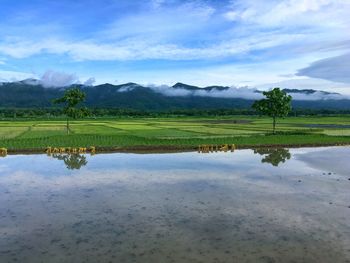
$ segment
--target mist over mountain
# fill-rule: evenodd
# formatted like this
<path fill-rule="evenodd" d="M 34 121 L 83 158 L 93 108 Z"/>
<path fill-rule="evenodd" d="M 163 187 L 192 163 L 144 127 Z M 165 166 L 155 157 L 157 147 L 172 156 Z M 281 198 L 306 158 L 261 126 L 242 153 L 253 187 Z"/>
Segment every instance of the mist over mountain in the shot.
<path fill-rule="evenodd" d="M 262 91 L 246 87 L 211 86 L 202 88 L 181 83 L 177 83 L 173 86 L 161 85 L 150 85 L 144 86 L 134 83 L 128 83 L 119 85 L 105 84 L 93 86 L 85 84 L 76 84 L 63 87 L 51 87 L 43 85 L 39 80 L 33 79 L 28 79 L 18 82 L 6 82 L 0 84 L 0 107 L 4 108 L 9 107 L 23 108 L 40 107 L 51 107 L 53 99 L 61 96 L 66 88 L 77 87 L 81 88 L 87 95 L 85 104 L 89 107 L 108 108 L 123 108 L 141 110 L 196 109 L 214 109 L 235 108 L 239 109 L 250 108 L 252 104 L 255 100 L 263 98 Z M 285 89 L 285 91 L 293 97 L 293 107 L 309 109 L 350 109 L 350 99 L 340 94 L 314 90 L 310 89 L 301 90 L 297 89 Z M 89 84 L 94 83 L 91 80 Z"/>

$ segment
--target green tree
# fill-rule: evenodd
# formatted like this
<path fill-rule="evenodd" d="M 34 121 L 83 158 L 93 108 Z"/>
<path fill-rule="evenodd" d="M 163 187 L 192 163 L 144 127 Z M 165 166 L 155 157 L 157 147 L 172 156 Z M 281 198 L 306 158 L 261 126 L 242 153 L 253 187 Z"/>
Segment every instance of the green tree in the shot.
<path fill-rule="evenodd" d="M 80 118 L 84 117 L 88 115 L 88 111 L 86 107 L 78 107 L 78 103 L 79 104 L 85 100 L 86 94 L 78 88 L 73 88 L 65 91 L 63 97 L 54 100 L 54 103 L 59 104 L 65 104 L 63 111 L 64 113 L 67 117 L 67 125 L 66 123 L 67 130 L 67 134 L 69 134 L 69 118 L 74 118 L 72 119 Z"/>
<path fill-rule="evenodd" d="M 273 133 L 275 134 L 276 123 L 276 119 L 278 118 L 287 116 L 288 114 L 291 110 L 291 104 L 292 96 L 288 95 L 283 91 L 279 88 L 275 88 L 270 91 L 263 92 L 263 94 L 266 98 L 254 102 L 252 106 L 256 111 L 265 115 L 267 115 L 273 118 Z"/>

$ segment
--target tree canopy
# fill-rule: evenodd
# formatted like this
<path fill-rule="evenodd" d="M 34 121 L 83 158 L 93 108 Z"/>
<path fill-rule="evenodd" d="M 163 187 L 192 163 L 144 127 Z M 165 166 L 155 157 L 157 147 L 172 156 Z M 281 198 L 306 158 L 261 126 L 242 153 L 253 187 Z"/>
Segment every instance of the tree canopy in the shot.
<path fill-rule="evenodd" d="M 86 94 L 78 88 L 73 88 L 65 91 L 64 95 L 60 98 L 54 100 L 54 103 L 59 104 L 65 104 L 63 111 L 65 115 L 66 113 L 67 119 L 67 133 L 69 133 L 69 118 L 73 118 L 74 119 L 83 117 L 88 115 L 88 111 L 86 107 L 78 107 L 78 103 L 79 104 L 85 100 L 86 96 Z"/>
<path fill-rule="evenodd" d="M 256 111 L 265 115 L 269 116 L 273 118 L 273 133 L 275 133 L 276 121 L 277 118 L 284 117 L 288 115 L 288 114 L 291 110 L 291 103 L 292 97 L 280 89 L 281 88 L 276 87 L 270 91 L 266 91 L 262 93 L 266 98 L 254 102 L 252 106 Z"/>

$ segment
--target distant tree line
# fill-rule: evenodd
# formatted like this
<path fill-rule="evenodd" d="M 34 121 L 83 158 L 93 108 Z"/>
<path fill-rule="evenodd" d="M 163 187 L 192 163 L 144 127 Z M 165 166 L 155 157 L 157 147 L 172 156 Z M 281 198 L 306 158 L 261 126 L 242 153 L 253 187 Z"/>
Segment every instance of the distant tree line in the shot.
<path fill-rule="evenodd" d="M 288 94 L 283 90 L 278 87 L 263 92 L 264 98 L 257 100 L 251 105 L 251 109 L 195 109 L 187 110 L 183 109 L 179 110 L 162 110 L 144 111 L 119 109 L 119 112 L 114 111 L 117 109 L 106 108 L 106 109 L 101 108 L 89 109 L 83 105 L 86 99 L 86 92 L 78 87 L 74 87 L 65 90 L 61 96 L 52 100 L 53 105 L 62 105 L 57 108 L 11 109 L 8 108 L 0 109 L 0 118 L 4 119 L 8 118 L 12 119 L 23 118 L 31 119 L 29 118 L 38 119 L 38 117 L 49 119 L 52 118 L 65 118 L 67 134 L 70 134 L 70 119 L 81 119 L 85 117 L 95 118 L 100 117 L 161 117 L 184 116 L 221 116 L 244 115 L 258 115 L 272 117 L 272 133 L 276 134 L 276 126 L 278 118 L 284 118 L 288 116 L 295 116 L 307 114 L 296 109 L 292 112 L 292 96 Z M 315 110 L 319 116 L 323 110 Z M 344 112 L 344 110 L 336 110 L 334 113 Z"/>
<path fill-rule="evenodd" d="M 211 116 L 209 117 L 218 116 L 247 115 L 259 115 L 254 109 L 211 109 L 213 110 L 191 109 L 186 110 L 182 109 L 177 109 L 162 111 L 142 111 L 130 109 L 118 108 L 89 108 L 90 113 L 89 118 L 108 117 L 114 118 L 123 117 L 166 117 L 187 116 L 200 117 Z M 46 108 L 0 108 L 0 119 L 5 119 L 26 118 L 24 119 L 38 118 L 49 119 L 64 118 L 65 116 L 63 107 L 48 107 Z M 294 108 L 287 116 L 294 116 L 333 115 L 350 114 L 350 110 L 311 109 Z"/>

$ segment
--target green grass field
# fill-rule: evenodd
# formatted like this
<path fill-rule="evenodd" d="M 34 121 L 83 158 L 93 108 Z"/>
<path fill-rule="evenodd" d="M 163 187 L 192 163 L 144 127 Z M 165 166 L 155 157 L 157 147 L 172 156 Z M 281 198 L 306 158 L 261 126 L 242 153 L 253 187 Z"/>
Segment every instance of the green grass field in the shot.
<path fill-rule="evenodd" d="M 271 120 L 267 118 L 244 116 L 205 118 L 190 118 L 186 117 L 180 118 L 153 118 L 131 119 L 104 119 L 71 121 L 70 134 L 66 134 L 65 121 L 0 121 L 0 146 L 10 150 L 41 149 L 48 147 L 84 147 L 93 146 L 110 148 L 147 147 L 175 147 L 192 148 L 202 144 L 235 144 L 239 146 L 276 145 L 317 145 L 350 143 L 350 116 L 343 116 L 331 117 L 291 117 L 279 120 L 277 128 L 279 134 L 271 136 Z"/>

